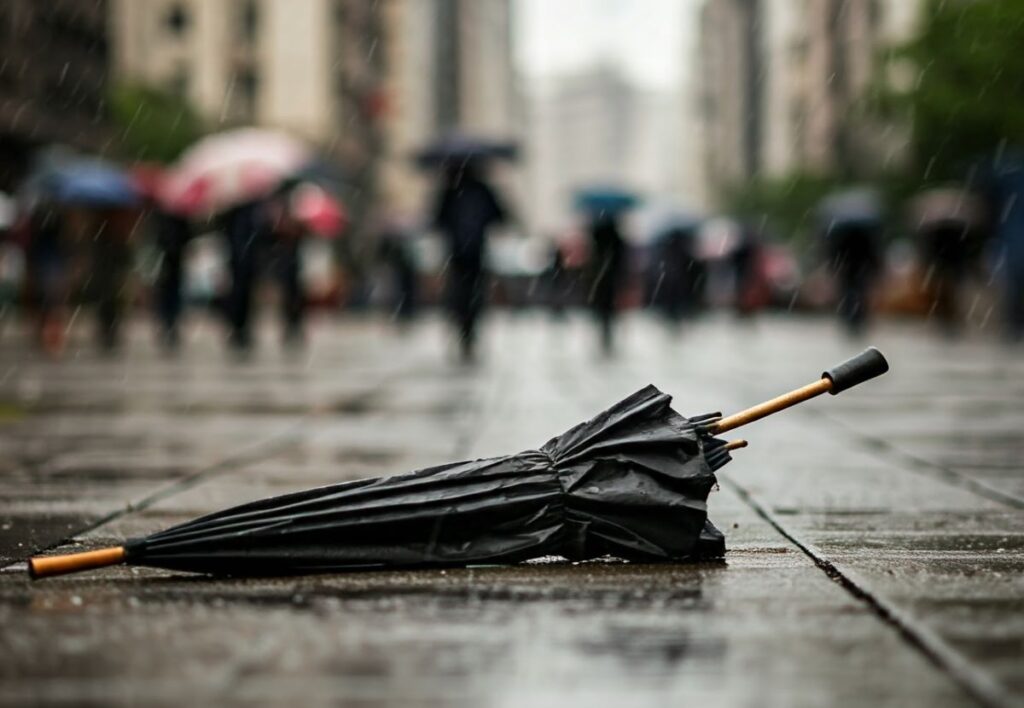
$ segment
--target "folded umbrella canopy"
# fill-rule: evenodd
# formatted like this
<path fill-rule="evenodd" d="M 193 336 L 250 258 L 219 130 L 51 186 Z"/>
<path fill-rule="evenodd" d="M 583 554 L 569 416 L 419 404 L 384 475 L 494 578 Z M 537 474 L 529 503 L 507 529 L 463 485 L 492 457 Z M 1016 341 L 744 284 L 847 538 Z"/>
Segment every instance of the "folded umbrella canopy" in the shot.
<path fill-rule="evenodd" d="M 118 547 L 63 556 L 33 558 L 29 565 L 30 575 L 40 577 L 120 563 L 215 574 L 260 575 L 400 567 L 429 567 L 518 562 L 551 554 L 579 561 L 609 555 L 636 561 L 668 561 L 722 556 L 725 550 L 723 537 L 707 519 L 707 497 L 716 482 L 715 471 L 730 460 L 730 451 L 746 445 L 742 440 L 728 443 L 714 436 L 826 392 L 836 393 L 885 372 L 889 366 L 877 350 L 872 349 L 825 373 L 817 382 L 726 419 L 714 414 L 687 419 L 671 409 L 671 398 L 651 385 L 536 449 L 517 454 L 434 467 L 398 476 L 342 483 L 247 504 L 209 515 Z"/>

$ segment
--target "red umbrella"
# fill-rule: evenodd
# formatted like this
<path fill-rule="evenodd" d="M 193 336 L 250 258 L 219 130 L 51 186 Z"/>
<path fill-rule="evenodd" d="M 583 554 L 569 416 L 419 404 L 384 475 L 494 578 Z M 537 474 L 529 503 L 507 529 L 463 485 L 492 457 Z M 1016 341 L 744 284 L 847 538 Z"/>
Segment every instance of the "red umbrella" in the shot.
<path fill-rule="evenodd" d="M 344 230 L 348 223 L 346 211 L 340 202 L 319 186 L 305 182 L 294 189 L 289 200 L 289 207 L 292 217 L 301 223 L 312 233 L 323 238 L 330 239 L 338 237 Z"/>
<path fill-rule="evenodd" d="M 266 196 L 313 161 L 314 156 L 308 146 L 284 133 L 252 128 L 245 128 L 209 136 L 188 149 L 174 166 L 169 169 L 160 191 L 160 200 L 164 207 L 172 211 L 190 213 L 223 211 L 239 204 Z"/>

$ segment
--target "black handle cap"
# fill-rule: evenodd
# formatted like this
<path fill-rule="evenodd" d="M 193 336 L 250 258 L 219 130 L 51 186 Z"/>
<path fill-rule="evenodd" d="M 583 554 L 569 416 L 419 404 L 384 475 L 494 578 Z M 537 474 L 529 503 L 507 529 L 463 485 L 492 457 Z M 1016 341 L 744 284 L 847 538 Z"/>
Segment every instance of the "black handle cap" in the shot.
<path fill-rule="evenodd" d="M 823 373 L 822 376 L 832 381 L 832 387 L 829 392 L 834 395 L 881 375 L 889 371 L 889 364 L 880 351 L 874 347 L 870 347 L 861 353 Z"/>

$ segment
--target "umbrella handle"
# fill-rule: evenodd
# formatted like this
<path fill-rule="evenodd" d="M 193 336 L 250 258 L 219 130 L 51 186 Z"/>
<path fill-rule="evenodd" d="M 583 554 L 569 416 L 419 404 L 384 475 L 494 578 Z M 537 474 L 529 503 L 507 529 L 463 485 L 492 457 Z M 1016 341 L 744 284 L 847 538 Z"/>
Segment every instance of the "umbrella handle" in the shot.
<path fill-rule="evenodd" d="M 888 362 L 877 348 L 870 347 L 858 355 L 824 372 L 820 380 L 720 420 L 709 429 L 712 434 L 717 435 L 734 429 L 765 417 L 827 392 L 834 395 L 881 375 L 889 370 Z"/>
<path fill-rule="evenodd" d="M 126 558 L 126 551 L 124 547 L 111 547 L 102 549 L 78 553 L 54 556 L 36 557 L 29 560 L 28 565 L 29 576 L 33 579 L 55 576 L 123 563 Z"/>

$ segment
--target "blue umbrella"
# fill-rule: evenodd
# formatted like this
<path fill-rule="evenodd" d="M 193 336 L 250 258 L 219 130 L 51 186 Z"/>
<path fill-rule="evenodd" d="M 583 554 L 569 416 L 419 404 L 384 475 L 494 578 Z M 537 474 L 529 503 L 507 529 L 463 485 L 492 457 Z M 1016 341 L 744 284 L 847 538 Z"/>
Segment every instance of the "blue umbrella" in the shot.
<path fill-rule="evenodd" d="M 97 160 L 82 160 L 58 168 L 45 179 L 45 189 L 55 201 L 65 204 L 99 207 L 131 207 L 139 205 L 141 201 L 139 193 L 128 175 L 113 165 Z"/>
<path fill-rule="evenodd" d="M 593 214 L 616 214 L 633 208 L 639 205 L 641 201 L 639 197 L 633 193 L 617 187 L 590 187 L 578 191 L 575 196 L 575 204 L 578 209 Z"/>

